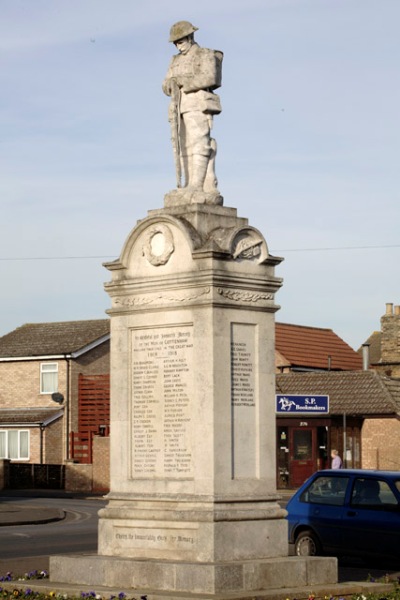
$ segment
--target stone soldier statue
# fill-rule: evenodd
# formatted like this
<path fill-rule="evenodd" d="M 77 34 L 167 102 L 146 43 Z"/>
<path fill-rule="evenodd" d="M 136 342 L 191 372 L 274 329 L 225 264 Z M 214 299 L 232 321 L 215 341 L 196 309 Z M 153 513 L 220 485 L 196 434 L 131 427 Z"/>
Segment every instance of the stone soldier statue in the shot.
<path fill-rule="evenodd" d="M 166 203 L 175 204 L 194 202 L 213 204 L 222 204 L 222 198 L 218 191 L 215 167 L 216 141 L 211 137 L 213 115 L 221 113 L 220 98 L 213 91 L 221 86 L 222 63 L 223 57 L 222 52 L 200 47 L 194 40 L 194 32 L 198 30 L 189 21 L 180 21 L 171 27 L 169 41 L 175 44 L 179 52 L 172 59 L 162 87 L 165 94 L 171 97 L 169 112 L 177 178 L 177 189 L 166 195 Z M 182 174 L 185 181 L 182 185 Z"/>

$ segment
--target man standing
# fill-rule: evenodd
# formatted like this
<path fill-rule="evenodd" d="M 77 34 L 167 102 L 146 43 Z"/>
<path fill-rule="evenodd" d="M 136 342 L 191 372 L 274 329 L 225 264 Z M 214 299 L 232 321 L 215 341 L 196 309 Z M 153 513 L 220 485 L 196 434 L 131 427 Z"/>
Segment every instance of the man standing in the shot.
<path fill-rule="evenodd" d="M 177 190 L 171 193 L 177 202 L 197 202 L 215 204 L 222 204 L 222 199 L 217 188 L 215 169 L 216 142 L 211 136 L 213 116 L 221 112 L 219 96 L 213 92 L 221 85 L 223 52 L 200 47 L 194 40 L 194 32 L 198 30 L 189 21 L 180 21 L 172 26 L 170 33 L 170 42 L 174 43 L 179 53 L 173 57 L 162 87 L 165 94 L 171 97 L 169 116 L 171 127 L 177 177 Z M 184 184 L 180 183 L 183 170 Z"/>

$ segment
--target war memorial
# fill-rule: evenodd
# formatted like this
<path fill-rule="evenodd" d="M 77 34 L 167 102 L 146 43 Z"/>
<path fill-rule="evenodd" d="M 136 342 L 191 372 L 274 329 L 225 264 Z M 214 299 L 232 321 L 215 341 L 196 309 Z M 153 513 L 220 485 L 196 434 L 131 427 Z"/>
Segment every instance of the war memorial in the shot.
<path fill-rule="evenodd" d="M 224 206 L 215 175 L 216 142 L 211 136 L 213 118 L 221 112 L 220 98 L 215 92 L 221 85 L 223 53 L 198 46 L 194 38 L 196 28 L 185 20 L 172 26 L 169 39 L 179 52 L 172 58 L 162 89 L 170 99 L 169 116 L 177 186 L 165 195 L 163 208 L 153 209 L 130 232 L 118 259 L 105 265 L 112 277 L 105 287 L 111 301 L 111 480 L 107 506 L 100 511 L 97 555 L 53 556 L 50 560 L 50 581 L 142 591 L 151 598 L 261 598 L 267 590 L 336 583 L 337 559 L 322 557 L 288 557 L 286 512 L 279 506 L 275 475 L 274 340 L 275 296 L 283 282 L 274 272 L 282 259 L 270 255 L 264 236 L 233 208 Z"/>

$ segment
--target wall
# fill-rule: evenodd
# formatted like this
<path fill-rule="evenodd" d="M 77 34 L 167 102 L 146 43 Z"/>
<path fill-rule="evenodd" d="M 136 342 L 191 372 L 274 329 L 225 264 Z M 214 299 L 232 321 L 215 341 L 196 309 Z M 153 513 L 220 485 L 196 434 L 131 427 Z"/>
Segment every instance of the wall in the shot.
<path fill-rule="evenodd" d="M 40 394 L 40 364 L 47 362 L 58 362 L 58 391 L 67 399 L 69 394 L 68 410 L 65 401 L 63 406 L 70 418 L 69 431 L 78 431 L 78 379 L 79 373 L 88 374 L 108 374 L 110 370 L 109 342 L 106 342 L 79 357 L 69 361 L 69 382 L 67 382 L 68 374 L 68 364 L 66 359 L 0 362 L 0 408 L 58 408 L 49 394 Z M 50 464 L 61 464 L 65 461 L 67 444 L 66 437 L 67 426 L 66 419 L 63 418 L 45 429 L 43 437 L 43 462 Z M 40 428 L 30 428 L 30 463 L 40 463 Z"/>
<path fill-rule="evenodd" d="M 28 462 L 32 464 L 40 464 L 40 443 L 41 445 L 40 436 L 40 428 L 38 427 L 33 428 L 28 428 L 30 433 L 29 432 L 30 440 L 30 458 Z M 43 434 L 43 439 L 45 437 Z"/>
<path fill-rule="evenodd" d="M 94 436 L 93 441 L 93 464 L 81 464 L 70 462 L 66 462 L 65 483 L 65 491 L 105 493 L 109 491 L 110 464 L 109 437 Z"/>
<path fill-rule="evenodd" d="M 9 462 L 8 460 L 0 459 L 0 490 L 4 490 L 7 486 L 8 474 L 8 468 Z"/>
<path fill-rule="evenodd" d="M 108 492 L 110 488 L 110 437 L 94 436 L 93 439 L 93 492 Z"/>
<path fill-rule="evenodd" d="M 92 492 L 92 477 L 93 469 L 91 464 L 79 464 L 68 462 L 70 463 L 66 463 L 65 476 L 65 490 L 68 491 L 88 493 Z"/>
<path fill-rule="evenodd" d="M 400 306 L 393 306 L 390 302 L 386 306 L 386 314 L 381 317 L 381 365 L 376 368 L 381 372 L 383 371 L 386 375 L 394 377 L 400 377 Z"/>
<path fill-rule="evenodd" d="M 46 427 L 44 434 L 44 450 L 43 455 L 44 457 L 43 462 L 46 464 L 62 464 L 64 460 L 64 451 L 63 444 L 64 440 L 63 431 L 63 419 L 61 418 Z"/>
<path fill-rule="evenodd" d="M 65 396 L 66 392 L 66 360 L 43 360 L 41 361 L 24 361 L 0 362 L 0 406 L 3 408 L 24 408 L 28 407 L 37 408 L 54 408 L 57 406 L 52 399 L 50 394 L 40 394 L 40 364 L 47 362 L 58 362 L 58 370 L 59 392 Z"/>
<path fill-rule="evenodd" d="M 400 434 L 400 420 L 393 418 L 365 419 L 362 429 L 362 468 L 369 469 L 400 470 L 400 448 L 399 444 Z"/>

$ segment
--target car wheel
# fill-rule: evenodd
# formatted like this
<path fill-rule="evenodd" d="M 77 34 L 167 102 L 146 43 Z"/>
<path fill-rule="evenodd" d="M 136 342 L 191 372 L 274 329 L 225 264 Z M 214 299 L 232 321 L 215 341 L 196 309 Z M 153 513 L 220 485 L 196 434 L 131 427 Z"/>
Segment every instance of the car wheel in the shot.
<path fill-rule="evenodd" d="M 320 554 L 320 547 L 319 542 L 316 536 L 313 532 L 309 530 L 305 530 L 300 533 L 297 537 L 295 543 L 295 556 L 315 556 Z"/>

